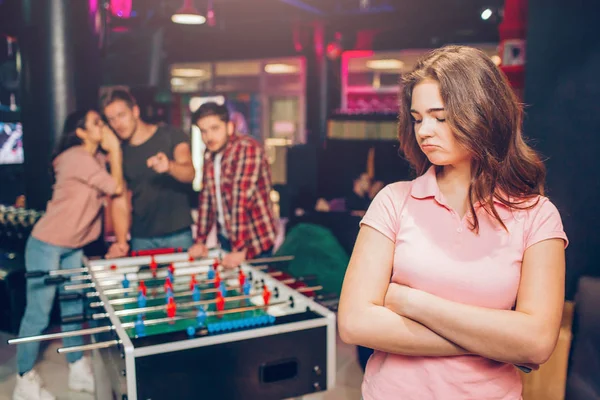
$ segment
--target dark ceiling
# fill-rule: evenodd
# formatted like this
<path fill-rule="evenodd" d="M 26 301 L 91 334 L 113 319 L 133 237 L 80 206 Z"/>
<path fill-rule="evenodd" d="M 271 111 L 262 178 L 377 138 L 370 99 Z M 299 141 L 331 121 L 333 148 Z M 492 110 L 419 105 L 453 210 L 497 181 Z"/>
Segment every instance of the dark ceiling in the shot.
<path fill-rule="evenodd" d="M 130 32 L 153 31 L 160 26 L 166 29 L 166 47 L 173 61 L 193 60 L 201 56 L 234 58 L 247 55 L 235 53 L 248 51 L 254 46 L 259 56 L 264 55 L 264 49 L 271 47 L 277 54 L 278 42 L 290 49 L 291 31 L 290 26 L 311 26 L 315 22 L 322 22 L 330 34 L 340 31 L 346 37 L 353 37 L 360 30 L 377 31 L 373 50 L 439 45 L 450 42 L 497 42 L 498 34 L 497 28 L 503 0 L 249 0 L 195 0 L 195 5 L 201 13 L 205 13 L 211 3 L 215 14 L 215 25 L 185 26 L 173 24 L 169 18 L 181 5 L 184 0 L 132 0 L 136 16 L 128 20 L 112 19 L 111 26 L 122 25 L 128 27 Z M 495 11 L 494 17 L 487 21 L 480 19 L 481 11 L 487 7 Z M 351 40 L 346 44 L 351 48 L 355 43 Z"/>
<path fill-rule="evenodd" d="M 182 6 L 183 0 L 132 0 L 132 17 L 126 19 L 115 17 L 108 11 L 104 13 L 107 26 L 102 53 L 104 71 L 136 70 L 147 64 L 153 50 L 157 32 L 164 32 L 160 43 L 166 63 L 193 61 L 295 56 L 295 42 L 301 40 L 306 51 L 312 47 L 311 36 L 315 23 L 325 27 L 325 41 L 330 42 L 338 31 L 343 37 L 342 49 L 355 49 L 361 32 L 372 38 L 369 43 L 371 50 L 397 50 L 405 48 L 429 48 L 451 43 L 497 42 L 498 38 L 498 24 L 503 0 L 193 0 L 198 12 L 205 13 L 211 6 L 215 14 L 215 25 L 186 26 L 172 23 L 170 18 L 176 10 Z M 17 34 L 21 26 L 20 10 L 23 3 L 35 7 L 43 2 L 64 1 L 71 4 L 73 10 L 87 4 L 87 0 L 0 0 L 0 33 Z M 484 8 L 495 10 L 494 17 L 485 22 L 479 17 Z M 110 0 L 97 0 L 100 5 Z"/>
<path fill-rule="evenodd" d="M 205 13 L 211 4 L 215 14 L 215 26 L 204 25 L 199 27 L 179 26 L 172 23 L 169 18 L 182 4 L 184 0 L 132 0 L 133 15 L 130 19 L 110 18 L 110 25 L 127 27 L 131 32 L 137 29 L 166 27 L 172 35 L 204 34 L 228 31 L 243 30 L 246 37 L 268 25 L 278 26 L 316 21 L 324 21 L 332 30 L 391 29 L 402 28 L 427 34 L 431 31 L 455 30 L 459 28 L 465 31 L 476 31 L 496 26 L 497 20 L 482 21 L 479 16 L 482 10 L 487 7 L 497 10 L 503 5 L 504 0 L 194 0 L 194 4 L 201 13 Z M 0 33 L 16 34 L 20 26 L 20 12 L 21 4 L 30 4 L 35 7 L 36 2 L 62 1 L 60 0 L 0 0 Z M 82 2 L 88 0 L 62 0 L 68 2 Z M 111 0 L 96 0 L 99 4 L 107 3 Z"/>
<path fill-rule="evenodd" d="M 358 29 L 375 21 L 382 21 L 387 24 L 408 22 L 413 23 L 433 17 L 449 20 L 458 16 L 471 20 L 474 25 L 481 22 L 479 15 L 484 8 L 497 9 L 503 5 L 504 0 L 305 0 L 194 0 L 195 7 L 204 14 L 211 4 L 216 16 L 217 27 L 222 29 L 234 25 L 278 24 L 302 21 L 323 20 L 333 24 L 349 21 Z M 170 17 L 182 4 L 183 0 L 132 0 L 136 16 L 129 21 L 130 24 L 139 24 L 152 20 L 168 21 Z M 205 30 L 210 27 L 202 26 Z"/>

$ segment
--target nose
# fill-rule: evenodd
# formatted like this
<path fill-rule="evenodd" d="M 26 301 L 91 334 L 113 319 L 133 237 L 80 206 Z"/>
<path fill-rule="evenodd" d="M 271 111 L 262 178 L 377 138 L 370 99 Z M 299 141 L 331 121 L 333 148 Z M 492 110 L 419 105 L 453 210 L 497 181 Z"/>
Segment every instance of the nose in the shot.
<path fill-rule="evenodd" d="M 119 130 L 121 124 L 115 119 L 115 120 L 109 122 L 110 127 L 116 131 Z"/>
<path fill-rule="evenodd" d="M 424 118 L 420 124 L 419 124 L 415 127 L 416 133 L 419 137 L 424 138 L 430 137 L 433 136 L 435 128 L 435 122 L 436 122 L 435 118 Z"/>

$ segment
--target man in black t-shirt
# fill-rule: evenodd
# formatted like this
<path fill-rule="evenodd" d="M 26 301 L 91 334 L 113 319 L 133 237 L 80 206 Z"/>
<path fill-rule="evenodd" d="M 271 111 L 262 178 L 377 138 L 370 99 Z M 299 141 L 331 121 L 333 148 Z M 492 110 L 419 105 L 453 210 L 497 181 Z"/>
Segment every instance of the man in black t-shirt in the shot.
<path fill-rule="evenodd" d="M 128 91 L 121 89 L 113 90 L 104 97 L 102 104 L 103 111 L 110 125 L 122 141 L 123 159 L 123 172 L 128 189 L 131 193 L 131 213 L 126 196 L 113 200 L 112 211 L 115 215 L 115 233 L 117 240 L 110 248 L 107 257 L 122 257 L 128 253 L 127 232 L 131 233 L 131 250 L 137 250 L 163 248 L 189 248 L 193 243 L 191 209 L 189 196 L 195 171 L 192 161 L 188 136 L 183 131 L 170 126 L 149 124 L 141 120 L 139 108 L 135 100 Z M 128 226 L 131 215 L 131 227 Z"/>

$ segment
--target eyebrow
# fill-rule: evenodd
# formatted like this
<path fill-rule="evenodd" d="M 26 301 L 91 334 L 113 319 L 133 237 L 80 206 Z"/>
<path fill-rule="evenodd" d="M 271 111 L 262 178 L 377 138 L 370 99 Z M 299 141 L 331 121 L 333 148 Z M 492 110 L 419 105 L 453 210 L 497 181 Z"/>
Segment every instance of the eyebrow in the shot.
<path fill-rule="evenodd" d="M 445 111 L 445 108 L 431 108 L 425 111 L 428 113 L 436 112 Z M 419 113 L 419 112 L 413 109 L 411 109 L 410 112 L 413 113 Z"/>

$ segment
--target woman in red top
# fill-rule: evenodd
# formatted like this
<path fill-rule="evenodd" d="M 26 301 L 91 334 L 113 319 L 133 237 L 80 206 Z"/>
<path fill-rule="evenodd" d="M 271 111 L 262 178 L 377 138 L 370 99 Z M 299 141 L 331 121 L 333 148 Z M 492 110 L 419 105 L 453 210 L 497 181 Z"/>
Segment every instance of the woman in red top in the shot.
<path fill-rule="evenodd" d="M 122 162 L 120 143 L 110 129 L 106 126 L 98 113 L 92 110 L 83 110 L 72 114 L 66 119 L 64 131 L 52 160 L 55 181 L 52 198 L 48 203 L 45 215 L 38 221 L 26 245 L 25 262 L 27 271 L 45 271 L 80 268 L 82 264 L 83 246 L 98 238 L 101 230 L 101 209 L 106 195 L 118 195 L 123 191 Z M 56 291 L 56 287 L 44 285 L 43 278 L 34 278 L 27 281 L 27 305 L 19 333 L 20 337 L 39 335 L 47 326 Z M 53 395 L 45 389 L 39 376 L 33 368 L 38 355 L 39 344 L 35 342 L 18 345 L 17 352 L 18 376 L 13 399 L 54 399 Z M 69 388 L 73 390 L 94 392 L 94 382 L 89 365 L 80 352 L 67 354 L 70 367 Z M 61 302 L 61 315 L 82 314 L 82 301 Z M 111 174 L 108 173 L 98 153 L 101 148 L 108 153 Z M 81 337 L 64 338 L 64 346 L 74 346 L 83 344 Z M 80 329 L 80 324 L 69 324 L 62 327 L 64 331 Z"/>

